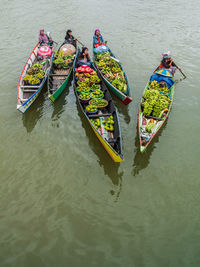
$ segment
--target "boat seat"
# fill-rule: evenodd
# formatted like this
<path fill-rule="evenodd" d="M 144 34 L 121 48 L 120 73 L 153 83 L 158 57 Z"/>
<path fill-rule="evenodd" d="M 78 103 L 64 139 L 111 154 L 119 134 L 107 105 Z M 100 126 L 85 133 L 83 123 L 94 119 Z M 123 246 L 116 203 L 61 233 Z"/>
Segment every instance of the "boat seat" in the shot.
<path fill-rule="evenodd" d="M 104 113 L 106 114 L 96 114 L 88 115 L 89 118 L 92 118 L 105 117 L 113 115 L 110 113 Z"/>
<path fill-rule="evenodd" d="M 67 74 L 51 74 L 48 76 L 54 77 L 55 76 L 59 76 L 57 77 L 62 76 L 67 77 L 69 75 Z"/>
<path fill-rule="evenodd" d="M 24 93 L 28 93 L 35 92 L 38 90 L 36 89 L 34 90 L 23 90 Z"/>
<path fill-rule="evenodd" d="M 34 86 L 30 85 L 28 86 L 21 86 L 21 88 L 37 88 L 37 89 L 41 86 Z"/>

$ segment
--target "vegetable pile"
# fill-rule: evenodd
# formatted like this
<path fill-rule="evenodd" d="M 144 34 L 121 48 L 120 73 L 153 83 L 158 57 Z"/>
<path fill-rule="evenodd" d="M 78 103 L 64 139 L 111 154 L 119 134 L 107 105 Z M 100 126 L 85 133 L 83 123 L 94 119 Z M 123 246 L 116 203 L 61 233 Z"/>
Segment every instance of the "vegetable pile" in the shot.
<path fill-rule="evenodd" d="M 97 111 L 97 107 L 93 105 L 87 105 L 86 108 L 87 111 L 90 112 L 96 112 Z"/>
<path fill-rule="evenodd" d="M 98 108 L 102 108 L 107 106 L 108 105 L 108 101 L 104 99 L 94 99 L 90 100 L 89 104 L 96 106 Z"/>
<path fill-rule="evenodd" d="M 91 98 L 95 98 L 100 99 L 98 98 L 103 98 L 104 95 L 102 91 L 98 89 L 90 93 Z"/>
<path fill-rule="evenodd" d="M 82 73 L 78 72 L 78 69 L 76 69 L 75 77 L 76 77 L 77 82 L 76 82 L 78 86 L 77 85 L 76 90 L 79 96 L 79 99 L 82 100 L 81 102 L 86 112 L 97 112 L 99 108 L 100 109 L 101 109 L 105 108 L 108 104 L 107 100 L 103 99 L 104 95 L 103 91 L 101 89 L 100 79 L 99 78 L 96 71 L 91 71 L 88 73 L 87 71 Z M 83 100 L 90 100 L 88 99 L 92 98 L 93 99 L 88 102 Z M 84 66 L 79 67 L 80 68 Z"/>
<path fill-rule="evenodd" d="M 126 93 L 126 92 L 128 88 L 127 83 L 122 70 L 120 64 L 110 57 L 110 52 L 103 52 L 105 53 L 97 54 L 96 59 L 95 61 L 99 69 L 100 69 L 104 76 L 106 78 L 111 82 L 113 86 L 120 90 L 121 92 Z"/>
<path fill-rule="evenodd" d="M 79 96 L 80 99 L 86 100 L 90 99 L 90 94 L 88 93 L 81 93 Z"/>
<path fill-rule="evenodd" d="M 58 51 L 55 52 L 55 58 L 53 62 L 53 63 L 56 69 L 57 68 L 63 68 L 65 69 L 69 67 L 69 65 L 68 65 L 72 60 L 73 56 L 71 55 L 64 55 L 64 53 L 61 49 L 58 53 Z"/>
<path fill-rule="evenodd" d="M 143 110 L 143 114 L 147 117 L 151 115 L 155 117 L 159 117 L 162 115 L 162 111 L 165 109 L 169 109 L 168 108 L 171 103 L 171 101 L 169 97 L 165 95 L 161 95 L 158 90 L 154 89 L 147 89 L 143 97 L 143 103 L 142 101 Z"/>
<path fill-rule="evenodd" d="M 110 132 L 114 131 L 114 120 L 112 119 L 114 119 L 112 115 L 106 119 L 103 120 L 104 128 L 108 131 L 112 131 Z"/>
<path fill-rule="evenodd" d="M 112 115 L 111 116 L 106 119 L 105 118 L 102 122 L 103 126 L 103 128 L 107 131 L 113 132 L 114 130 L 114 122 L 113 118 L 114 119 Z M 101 122 L 99 118 L 95 119 L 92 119 L 90 120 L 97 130 L 101 125 Z"/>
<path fill-rule="evenodd" d="M 45 74 L 45 73 L 42 68 L 44 67 L 40 64 L 35 64 L 26 72 L 28 73 L 24 76 L 23 80 L 26 85 L 28 84 L 32 85 L 37 84 L 41 83 L 40 82 L 43 78 Z"/>
<path fill-rule="evenodd" d="M 95 120 L 92 119 L 90 120 L 97 130 L 101 125 L 101 123 L 99 118 L 98 118 Z"/>

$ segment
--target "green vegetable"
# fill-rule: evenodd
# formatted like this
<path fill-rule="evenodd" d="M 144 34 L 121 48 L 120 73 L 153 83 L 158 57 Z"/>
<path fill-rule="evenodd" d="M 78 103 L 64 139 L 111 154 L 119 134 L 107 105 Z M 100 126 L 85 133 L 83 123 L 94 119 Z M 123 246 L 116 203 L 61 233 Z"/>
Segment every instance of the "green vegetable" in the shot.
<path fill-rule="evenodd" d="M 80 99 L 84 99 L 85 100 L 90 99 L 90 94 L 88 93 L 81 93 L 79 96 Z"/>
<path fill-rule="evenodd" d="M 87 107 L 86 105 L 86 110 L 90 112 L 93 112 L 97 111 L 97 107 L 92 105 L 88 105 Z"/>
<path fill-rule="evenodd" d="M 112 131 L 110 132 L 114 131 L 114 119 L 112 115 L 106 119 L 103 120 L 104 128 L 108 131 Z"/>
<path fill-rule="evenodd" d="M 108 104 L 107 100 L 103 99 L 92 99 L 91 101 L 90 99 L 90 104 L 95 106 L 98 107 L 106 107 Z"/>
<path fill-rule="evenodd" d="M 41 81 L 37 78 L 34 78 L 33 76 L 33 78 L 29 80 L 29 83 L 33 85 L 35 84 L 39 84 L 40 82 Z"/>
<path fill-rule="evenodd" d="M 95 90 L 95 91 L 90 93 L 90 96 L 93 98 L 103 98 L 104 95 L 102 91 L 100 90 Z"/>
<path fill-rule="evenodd" d="M 144 95 L 144 100 L 142 103 L 143 107 L 143 115 L 147 117 L 151 115 L 151 114 L 156 117 L 160 117 L 162 110 L 163 110 L 168 107 L 171 102 L 170 98 L 168 96 L 162 95 L 160 94 L 158 90 L 154 89 L 147 89 Z"/>
<path fill-rule="evenodd" d="M 95 120 L 92 119 L 90 120 L 97 130 L 101 125 L 101 123 L 99 118 L 98 118 Z"/>

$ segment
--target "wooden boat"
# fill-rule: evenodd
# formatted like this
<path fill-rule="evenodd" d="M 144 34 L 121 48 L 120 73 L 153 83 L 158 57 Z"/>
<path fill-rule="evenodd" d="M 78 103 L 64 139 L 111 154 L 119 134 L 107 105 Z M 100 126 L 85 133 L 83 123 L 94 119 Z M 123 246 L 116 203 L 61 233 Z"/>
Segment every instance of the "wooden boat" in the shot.
<path fill-rule="evenodd" d="M 171 102 L 168 107 L 168 108 L 162 111 L 159 117 L 155 117 L 150 114 L 150 116 L 144 116 L 143 111 L 143 102 L 145 93 L 150 89 L 150 81 L 149 81 L 146 86 L 144 91 L 139 110 L 138 117 L 138 129 L 140 145 L 140 152 L 144 152 L 153 139 L 158 133 L 161 128 L 165 123 L 169 115 L 171 108 L 173 100 L 175 86 L 173 85 L 169 88 L 169 93 L 167 94 L 159 93 L 169 98 Z M 147 123 L 153 123 L 154 125 L 150 133 L 146 130 L 146 127 Z"/>
<path fill-rule="evenodd" d="M 39 95 L 41 91 L 48 76 L 51 67 L 54 54 L 54 51 L 50 56 L 42 57 L 38 56 L 38 52 L 40 45 L 41 44 L 37 43 L 30 55 L 21 73 L 18 84 L 17 89 L 17 108 L 20 112 L 25 113 L 30 107 L 32 105 Z M 31 85 L 29 84 L 27 85 L 23 79 L 30 69 L 34 64 L 42 64 L 42 69 L 44 73 L 44 77 L 40 80 L 39 84 L 35 85 Z"/>
<path fill-rule="evenodd" d="M 77 53 L 76 53 L 69 64 L 68 68 L 63 68 L 59 69 L 54 66 L 54 64 L 52 64 L 52 67 L 49 74 L 48 79 L 47 86 L 48 84 L 48 95 L 49 99 L 53 102 L 57 99 L 66 87 L 68 83 L 72 73 L 75 60 Z M 62 44 L 59 49 L 58 51 L 59 53 L 59 51 L 63 44 Z M 55 53 L 54 55 L 54 60 L 55 58 Z"/>
<path fill-rule="evenodd" d="M 78 85 L 77 80 L 75 75 L 76 71 L 76 70 L 74 66 L 73 76 L 73 80 L 74 90 L 76 98 L 81 110 L 88 122 L 95 134 L 114 162 L 122 162 L 123 160 L 122 147 L 122 143 L 120 127 L 117 111 L 116 110 L 113 101 L 109 92 L 103 81 L 100 80 L 100 90 L 103 91 L 104 97 L 104 99 L 108 101 L 108 106 L 100 110 L 98 110 L 98 113 L 89 115 L 86 110 L 86 105 L 87 107 L 88 103 L 83 103 L 79 97 L 79 94 L 76 89 Z M 113 117 L 114 125 L 114 131 L 112 132 L 106 130 L 103 121 L 108 119 L 111 115 Z M 99 119 L 100 125 L 98 128 L 96 128 L 94 122 Z M 97 71 L 96 70 L 94 66 L 92 66 L 93 70 Z M 75 66 L 76 66 L 77 59 L 76 58 Z"/>
<path fill-rule="evenodd" d="M 126 105 L 130 103 L 132 100 L 131 95 L 130 88 L 126 74 L 124 71 L 122 66 L 119 61 L 115 56 L 109 48 L 109 52 L 110 52 L 112 58 L 117 62 L 118 62 L 123 73 L 123 75 L 126 81 L 127 87 L 127 91 L 125 92 L 120 91 L 119 89 L 112 85 L 112 82 L 107 79 L 107 78 L 98 67 L 97 64 L 98 59 L 97 58 L 97 54 L 94 53 L 94 48 L 93 50 L 93 57 L 95 65 L 98 71 L 105 83 L 108 88 L 122 103 Z"/>

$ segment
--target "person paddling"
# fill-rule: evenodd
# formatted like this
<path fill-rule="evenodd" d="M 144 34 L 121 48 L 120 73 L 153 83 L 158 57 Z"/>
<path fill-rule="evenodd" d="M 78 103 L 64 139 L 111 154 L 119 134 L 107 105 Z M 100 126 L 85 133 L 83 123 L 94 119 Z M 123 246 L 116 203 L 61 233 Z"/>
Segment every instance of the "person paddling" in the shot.
<path fill-rule="evenodd" d="M 104 39 L 103 38 L 101 34 L 99 29 L 96 29 L 94 33 L 93 40 L 93 47 L 95 48 L 101 45 L 105 45 Z"/>
<path fill-rule="evenodd" d="M 162 54 L 162 60 L 160 64 L 156 69 L 150 79 L 150 81 L 157 81 L 158 83 L 165 82 L 169 88 L 174 84 L 174 80 L 173 78 L 175 74 L 175 73 L 178 68 L 174 62 L 173 63 L 172 57 L 170 51 L 169 51 Z"/>
<path fill-rule="evenodd" d="M 76 46 L 77 39 L 75 39 L 72 33 L 72 30 L 68 29 L 70 30 L 67 30 L 65 38 L 65 43 L 67 43 L 72 44 L 76 49 L 77 44 Z"/>

